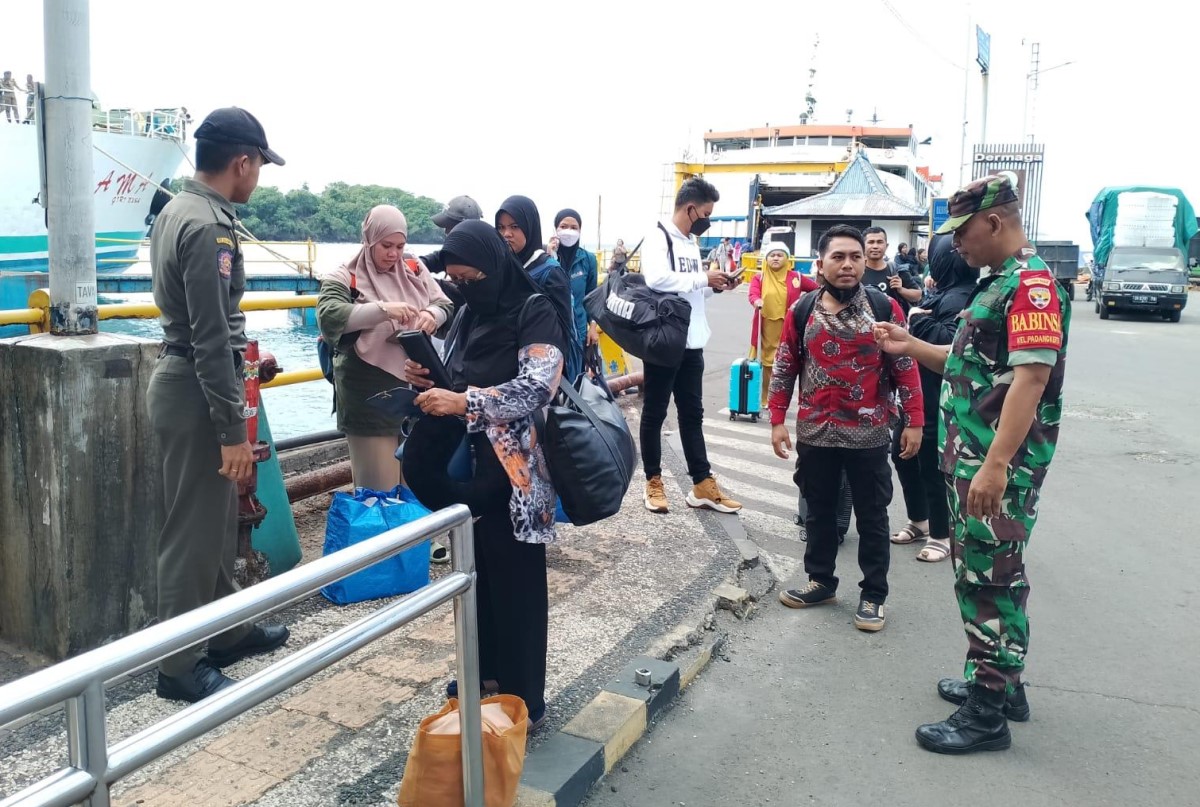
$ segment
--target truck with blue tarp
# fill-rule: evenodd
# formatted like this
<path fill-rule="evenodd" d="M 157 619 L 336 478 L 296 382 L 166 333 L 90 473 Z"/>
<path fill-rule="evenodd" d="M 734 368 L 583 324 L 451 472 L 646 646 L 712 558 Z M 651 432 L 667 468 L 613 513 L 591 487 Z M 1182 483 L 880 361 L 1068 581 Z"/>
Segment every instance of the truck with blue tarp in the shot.
<path fill-rule="evenodd" d="M 1158 315 L 1177 323 L 1187 302 L 1187 256 L 1190 242 L 1199 230 L 1194 210 L 1183 192 L 1177 188 L 1150 186 L 1105 187 L 1097 195 L 1087 213 L 1093 246 L 1094 267 L 1088 289 L 1088 300 L 1094 300 L 1097 313 L 1105 320 L 1114 312 L 1140 312 Z"/>

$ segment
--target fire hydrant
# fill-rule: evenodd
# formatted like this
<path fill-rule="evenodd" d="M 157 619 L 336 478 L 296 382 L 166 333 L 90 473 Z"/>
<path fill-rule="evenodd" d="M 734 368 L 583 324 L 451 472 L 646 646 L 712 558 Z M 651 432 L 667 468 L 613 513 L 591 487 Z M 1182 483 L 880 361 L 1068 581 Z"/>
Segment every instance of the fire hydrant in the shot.
<path fill-rule="evenodd" d="M 259 441 L 257 427 L 260 402 L 260 384 L 269 382 L 282 370 L 272 353 L 260 353 L 257 340 L 249 340 L 244 357 L 245 417 L 248 439 L 252 446 L 255 465 L 248 480 L 238 483 L 238 550 L 234 571 L 235 579 L 240 586 L 247 587 L 270 577 L 269 561 L 265 554 L 252 547 L 252 533 L 266 517 L 267 510 L 256 497 L 257 483 L 257 464 L 271 458 L 271 446 L 264 441 Z"/>

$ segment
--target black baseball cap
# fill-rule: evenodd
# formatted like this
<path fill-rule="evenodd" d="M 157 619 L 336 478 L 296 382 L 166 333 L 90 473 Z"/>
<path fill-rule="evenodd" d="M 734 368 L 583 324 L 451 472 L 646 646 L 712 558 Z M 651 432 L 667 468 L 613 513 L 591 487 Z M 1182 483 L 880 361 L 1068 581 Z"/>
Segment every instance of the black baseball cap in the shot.
<path fill-rule="evenodd" d="M 269 147 L 263 127 L 255 117 L 247 111 L 236 107 L 218 108 L 210 113 L 195 131 L 194 138 L 230 144 L 257 147 L 266 161 L 282 167 L 286 161 Z"/>
<path fill-rule="evenodd" d="M 432 220 L 435 225 L 442 228 L 450 227 L 467 220 L 482 220 L 482 211 L 478 203 L 469 196 L 461 195 L 450 200 L 442 211 L 432 216 Z"/>

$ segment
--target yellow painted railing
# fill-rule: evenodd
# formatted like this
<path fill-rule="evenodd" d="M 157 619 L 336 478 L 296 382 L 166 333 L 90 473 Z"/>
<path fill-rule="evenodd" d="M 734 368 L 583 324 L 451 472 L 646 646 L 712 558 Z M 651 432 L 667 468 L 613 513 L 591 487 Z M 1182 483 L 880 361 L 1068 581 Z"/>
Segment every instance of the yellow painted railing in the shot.
<path fill-rule="evenodd" d="M 240 308 L 243 312 L 256 311 L 315 308 L 317 295 L 280 295 L 275 296 L 242 300 Z M 100 305 L 97 307 L 99 320 L 122 319 L 150 319 L 159 317 L 161 312 L 157 306 L 152 303 L 121 303 Z"/>
<path fill-rule="evenodd" d="M 0 325 L 29 325 L 32 333 L 44 333 L 49 331 L 49 317 L 50 297 L 47 289 L 37 289 L 29 296 L 29 308 L 22 309 L 0 310 Z M 242 312 L 315 308 L 318 299 L 317 295 L 272 295 L 253 298 L 243 298 L 240 307 Z M 152 303 L 122 303 L 97 305 L 98 320 L 128 319 L 153 319 L 160 316 L 160 309 Z M 279 373 L 270 383 L 262 384 L 263 388 L 273 388 L 325 379 L 319 367 Z"/>
<path fill-rule="evenodd" d="M 319 368 L 308 368 L 302 370 L 283 372 L 278 375 L 270 382 L 261 385 L 262 388 L 273 388 L 319 380 L 324 380 L 324 376 Z"/>
<path fill-rule="evenodd" d="M 36 332 L 42 332 L 41 324 L 49 317 L 47 311 L 39 308 L 26 308 L 24 309 L 12 309 L 0 311 L 0 326 L 23 325 L 37 326 L 30 329 Z"/>

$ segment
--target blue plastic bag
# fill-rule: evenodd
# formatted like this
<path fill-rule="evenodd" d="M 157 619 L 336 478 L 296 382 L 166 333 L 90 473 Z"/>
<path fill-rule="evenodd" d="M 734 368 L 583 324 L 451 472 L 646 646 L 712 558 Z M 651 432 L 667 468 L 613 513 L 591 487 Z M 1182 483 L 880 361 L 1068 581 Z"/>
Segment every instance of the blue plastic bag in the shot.
<path fill-rule="evenodd" d="M 336 493 L 328 513 L 323 555 L 327 555 L 417 520 L 430 513 L 405 486 L 399 486 L 391 491 L 381 492 L 357 487 L 352 495 L 342 492 Z M 390 558 L 372 565 L 342 580 L 324 587 L 320 591 L 332 603 L 345 604 L 409 593 L 429 584 L 431 543 L 428 539 Z"/>

